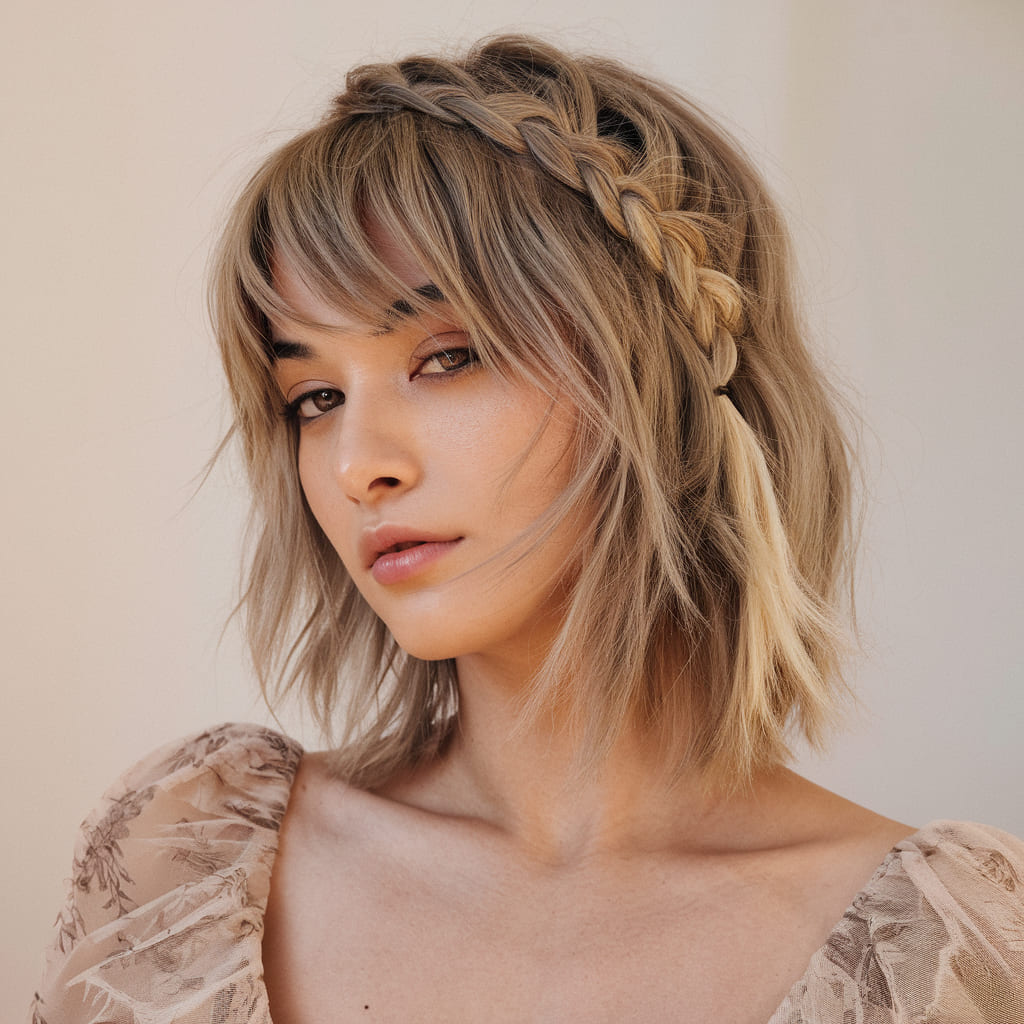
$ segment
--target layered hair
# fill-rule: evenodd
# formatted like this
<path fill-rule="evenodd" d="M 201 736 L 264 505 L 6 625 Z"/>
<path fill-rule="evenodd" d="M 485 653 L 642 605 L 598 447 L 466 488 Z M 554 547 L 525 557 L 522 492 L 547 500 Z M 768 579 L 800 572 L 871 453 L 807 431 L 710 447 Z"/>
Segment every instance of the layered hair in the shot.
<path fill-rule="evenodd" d="M 711 778 L 738 781 L 786 759 L 791 729 L 818 743 L 837 706 L 844 633 L 836 624 L 850 545 L 850 458 L 831 390 L 807 351 L 793 298 L 786 231 L 762 181 L 734 142 L 705 113 L 678 92 L 607 59 L 569 55 L 536 38 L 489 38 L 456 59 L 426 56 L 355 68 L 322 121 L 269 156 L 236 202 L 215 260 L 211 306 L 254 498 L 252 552 L 241 606 L 257 674 L 271 697 L 300 688 L 331 740 L 336 771 L 360 785 L 375 785 L 441 750 L 459 717 L 455 662 L 425 662 L 405 654 L 360 594 L 304 502 L 297 470 L 298 429 L 283 415 L 267 328 L 271 318 L 301 320 L 275 290 L 272 267 L 281 260 L 329 306 L 369 324 L 385 324 L 386 310 L 425 311 L 433 300 L 398 280 L 371 242 L 380 228 L 424 268 L 490 371 L 530 381 L 578 410 L 571 484 L 525 539 L 537 544 L 564 515 L 579 518 L 580 542 L 570 568 L 561 629 L 523 700 L 524 718 L 558 705 L 581 729 L 588 758 L 600 759 L 627 725 L 653 733 L 670 765 L 696 764 Z"/>

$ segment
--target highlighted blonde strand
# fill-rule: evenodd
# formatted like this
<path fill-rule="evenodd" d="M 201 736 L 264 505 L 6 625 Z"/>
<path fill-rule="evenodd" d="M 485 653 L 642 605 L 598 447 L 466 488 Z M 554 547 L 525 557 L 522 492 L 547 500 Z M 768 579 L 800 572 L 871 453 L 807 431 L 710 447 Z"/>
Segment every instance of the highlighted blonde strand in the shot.
<path fill-rule="evenodd" d="M 396 280 L 367 233 L 367 223 L 378 223 L 427 271 L 492 372 L 528 381 L 578 413 L 571 484 L 521 539 L 525 550 L 570 516 L 580 535 L 559 579 L 561 627 L 524 694 L 523 722 L 559 707 L 582 731 L 586 765 L 597 764 L 626 727 L 647 729 L 672 767 L 695 766 L 726 786 L 786 760 L 793 730 L 819 743 L 844 697 L 839 603 L 852 552 L 850 456 L 832 391 L 806 346 L 793 298 L 786 232 L 765 185 L 729 136 L 685 96 L 607 59 L 568 54 L 534 38 L 491 38 L 458 58 L 422 57 L 356 68 L 322 122 L 272 154 L 240 195 L 220 244 L 211 287 L 213 319 L 234 402 L 235 427 L 253 488 L 253 550 L 241 606 L 254 662 L 267 694 L 302 692 L 323 727 L 337 774 L 370 787 L 441 751 L 459 720 L 459 688 L 453 661 L 422 662 L 405 654 L 366 603 L 306 505 L 296 473 L 296 435 L 281 415 L 265 329 L 283 307 L 272 280 L 274 259 L 286 259 L 316 295 L 348 316 L 375 323 L 398 297 L 418 310 L 425 300 Z"/>

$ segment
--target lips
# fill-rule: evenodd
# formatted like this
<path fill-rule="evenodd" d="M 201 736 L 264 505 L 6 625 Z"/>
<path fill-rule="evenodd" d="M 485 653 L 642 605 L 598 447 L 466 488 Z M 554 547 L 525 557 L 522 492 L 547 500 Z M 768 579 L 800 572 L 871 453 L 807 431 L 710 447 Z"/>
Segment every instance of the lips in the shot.
<path fill-rule="evenodd" d="M 379 553 L 380 555 L 387 554 L 396 553 L 418 545 L 424 543 L 423 541 L 410 541 L 393 545 L 389 548 Z"/>
<path fill-rule="evenodd" d="M 425 530 L 419 528 L 385 524 L 363 532 L 359 545 L 361 558 L 364 565 L 380 583 L 393 583 L 406 579 L 449 550 L 462 540 L 461 536 Z"/>

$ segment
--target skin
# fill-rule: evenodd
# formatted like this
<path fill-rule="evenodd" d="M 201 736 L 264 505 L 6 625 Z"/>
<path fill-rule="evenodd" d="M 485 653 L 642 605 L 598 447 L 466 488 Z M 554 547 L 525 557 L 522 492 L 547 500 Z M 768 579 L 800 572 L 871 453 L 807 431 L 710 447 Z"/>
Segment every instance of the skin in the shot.
<path fill-rule="evenodd" d="M 707 794 L 694 773 L 670 787 L 660 757 L 641 734 L 626 733 L 601 771 L 582 781 L 571 772 L 576 741 L 570 724 L 553 716 L 523 730 L 515 704 L 555 631 L 567 556 L 577 538 L 569 521 L 512 566 L 517 540 L 566 485 L 573 412 L 530 385 L 511 385 L 459 353 L 469 340 L 445 314 L 401 322 L 383 337 L 323 306 L 286 266 L 277 266 L 274 283 L 302 317 L 325 327 L 274 323 L 275 339 L 292 347 L 276 369 L 282 396 L 290 402 L 316 391 L 301 404 L 299 471 L 309 505 L 365 597 L 407 651 L 424 658 L 454 657 L 460 683 L 460 728 L 444 756 L 372 792 L 354 789 L 328 775 L 321 754 L 304 757 L 283 825 L 266 920 L 264 965 L 274 1024 L 346 1021 L 766 1021 L 893 844 L 914 831 L 831 794 L 783 768 L 762 774 L 741 794 Z M 412 526 L 459 541 L 422 572 L 398 584 L 380 584 L 359 551 L 361 531 L 383 524 Z M 393 271 L 414 288 L 428 283 L 422 269 L 385 237 L 377 241 Z"/>
<path fill-rule="evenodd" d="M 332 329 L 311 331 L 294 324 L 275 325 L 275 338 L 304 346 L 307 357 L 279 359 L 277 375 L 282 394 L 290 404 L 313 392 L 298 408 L 300 426 L 299 473 L 309 506 L 365 598 L 407 651 L 422 659 L 461 658 L 460 671 L 518 675 L 526 668 L 525 651 L 542 648 L 557 617 L 558 577 L 576 536 L 571 523 L 565 522 L 538 546 L 523 535 L 567 485 L 573 414 L 534 386 L 508 384 L 472 360 L 468 336 L 443 315 L 407 320 L 385 335 L 346 320 L 314 297 L 285 266 L 276 273 L 277 288 L 297 309 Z M 374 578 L 360 550 L 360 538 L 367 529 L 396 526 L 458 541 L 449 553 L 407 582 L 383 585 Z"/>

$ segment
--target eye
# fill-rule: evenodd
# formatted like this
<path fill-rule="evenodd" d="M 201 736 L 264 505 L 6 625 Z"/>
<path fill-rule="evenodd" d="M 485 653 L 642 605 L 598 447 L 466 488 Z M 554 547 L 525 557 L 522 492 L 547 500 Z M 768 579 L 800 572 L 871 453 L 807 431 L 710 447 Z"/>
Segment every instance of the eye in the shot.
<path fill-rule="evenodd" d="M 345 403 L 345 396 L 343 392 L 332 388 L 324 388 L 315 389 L 300 395 L 286 405 L 286 415 L 297 420 L 301 423 L 309 422 Z"/>
<path fill-rule="evenodd" d="M 477 364 L 479 359 L 475 351 L 467 347 L 451 347 L 434 352 L 423 359 L 417 371 L 417 375 L 432 375 L 453 373 Z"/>

